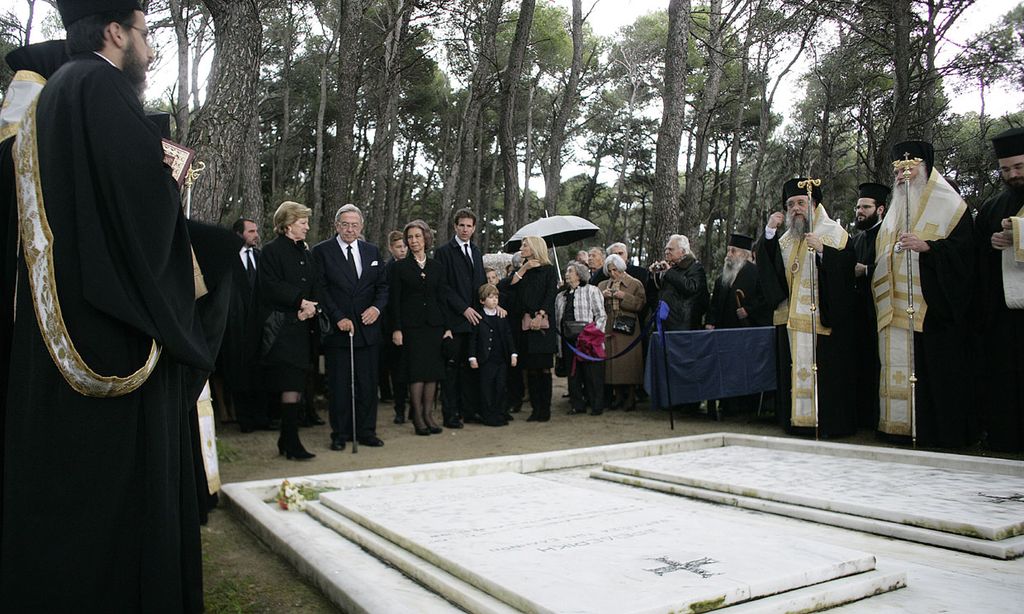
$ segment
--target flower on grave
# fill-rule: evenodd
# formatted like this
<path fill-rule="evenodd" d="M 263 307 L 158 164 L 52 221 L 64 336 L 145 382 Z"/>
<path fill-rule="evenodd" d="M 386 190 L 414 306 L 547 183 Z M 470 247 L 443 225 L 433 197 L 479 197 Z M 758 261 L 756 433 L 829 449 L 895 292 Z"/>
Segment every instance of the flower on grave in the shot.
<path fill-rule="evenodd" d="M 300 486 L 293 485 L 289 480 L 284 480 L 280 485 L 277 496 L 277 502 L 280 508 L 284 510 L 293 510 L 302 511 L 306 505 L 306 499 L 301 490 Z"/>

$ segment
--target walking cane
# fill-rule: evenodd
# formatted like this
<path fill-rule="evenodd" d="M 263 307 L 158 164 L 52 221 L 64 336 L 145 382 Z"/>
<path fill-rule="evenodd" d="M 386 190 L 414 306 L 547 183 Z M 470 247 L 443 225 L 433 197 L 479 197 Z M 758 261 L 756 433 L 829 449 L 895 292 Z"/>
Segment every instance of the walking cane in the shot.
<path fill-rule="evenodd" d="M 356 393 L 354 367 L 354 329 L 349 329 L 350 342 L 349 346 L 350 362 L 350 382 L 351 386 L 350 390 L 352 421 L 352 453 L 355 454 L 358 452 L 356 415 Z"/>
<path fill-rule="evenodd" d="M 664 381 L 666 397 L 670 421 L 670 430 L 674 430 L 674 420 L 673 407 L 671 395 L 671 382 L 668 371 L 669 367 L 668 362 L 667 339 L 663 327 L 663 321 L 668 318 L 669 306 L 665 301 L 659 301 L 658 311 L 656 315 L 658 331 L 661 339 Z"/>

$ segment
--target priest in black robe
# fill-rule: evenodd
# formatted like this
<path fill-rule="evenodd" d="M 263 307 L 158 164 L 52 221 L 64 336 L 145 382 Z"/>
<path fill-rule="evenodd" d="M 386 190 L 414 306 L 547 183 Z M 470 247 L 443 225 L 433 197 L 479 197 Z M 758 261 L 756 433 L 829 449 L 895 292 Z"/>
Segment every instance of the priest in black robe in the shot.
<path fill-rule="evenodd" d="M 876 312 L 871 286 L 875 263 L 875 242 L 886 207 L 890 190 L 887 186 L 866 181 L 858 186 L 858 202 L 855 207 L 855 226 L 860 232 L 852 238 L 856 257 L 854 288 L 856 295 L 856 324 L 857 328 L 855 353 L 856 369 L 855 385 L 858 425 L 863 428 L 877 429 L 879 414 L 879 361 Z"/>
<path fill-rule="evenodd" d="M 152 56 L 145 17 L 133 0 L 58 1 L 72 59 L 51 77 L 23 123 L 14 148 L 23 233 L 10 378 L 20 384 L 9 391 L 4 439 L 3 514 L 0 530 L 0 602 L 8 611 L 202 611 L 200 537 L 188 413 L 195 400 L 189 392 L 190 369 L 212 370 L 212 361 L 196 310 L 196 270 L 176 185 L 165 165 L 157 127 L 145 116 L 139 99 Z"/>
<path fill-rule="evenodd" d="M 973 289 L 974 252 L 972 219 L 962 198 L 934 167 L 934 149 L 926 141 L 906 141 L 893 146 L 894 184 L 890 205 L 876 236 L 876 258 L 872 281 L 879 337 L 880 377 L 880 432 L 906 440 L 915 436 L 919 446 L 957 448 L 972 444 L 971 381 L 963 376 L 969 372 L 968 351 L 968 320 Z M 909 335 L 910 327 L 908 289 L 913 292 L 913 336 Z M 910 279 L 906 273 L 908 256 L 912 266 Z M 914 406 L 908 403 L 913 389 Z"/>
<path fill-rule="evenodd" d="M 856 431 L 856 409 L 852 392 L 854 367 L 851 350 L 855 337 L 853 283 L 855 254 L 847 232 L 828 216 L 821 202 L 821 190 L 811 179 L 797 178 L 784 183 L 782 198 L 785 212 L 772 212 L 757 251 L 758 270 L 766 301 L 774 310 L 773 322 L 778 327 L 776 416 L 787 431 L 824 438 L 848 436 Z M 787 232 L 780 233 L 784 221 Z M 818 374 L 814 378 L 815 361 Z"/>
<path fill-rule="evenodd" d="M 1024 285 L 1022 266 L 1012 253 L 1020 243 L 1020 220 L 1015 231 L 1012 218 L 1024 219 L 1024 128 L 1014 128 L 1001 133 L 992 139 L 1004 186 L 1001 192 L 984 203 L 975 220 L 975 242 L 977 249 L 977 308 L 975 314 L 982 351 L 976 366 L 976 381 L 983 428 L 987 433 L 984 443 L 987 449 L 1016 452 L 1024 451 L 1024 309 L 1019 305 L 1020 293 L 1013 290 Z M 1014 265 L 1003 263 L 1004 256 L 1015 261 Z M 1017 306 L 1010 308 L 1008 301 Z"/>
<path fill-rule="evenodd" d="M 772 311 L 766 302 L 761 288 L 757 265 L 752 260 L 753 238 L 742 234 L 732 233 L 728 242 L 727 251 L 720 274 L 715 282 L 705 322 L 705 329 L 721 329 L 767 326 L 772 324 Z M 709 400 L 709 413 L 719 419 L 723 413 L 740 413 L 754 411 L 760 394 L 722 399 L 714 411 L 715 400 Z"/>

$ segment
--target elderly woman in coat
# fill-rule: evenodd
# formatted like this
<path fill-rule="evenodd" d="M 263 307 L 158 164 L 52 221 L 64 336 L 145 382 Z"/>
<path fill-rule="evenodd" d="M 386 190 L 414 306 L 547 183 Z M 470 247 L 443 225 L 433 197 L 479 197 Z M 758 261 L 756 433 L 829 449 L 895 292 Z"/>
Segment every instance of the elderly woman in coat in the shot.
<path fill-rule="evenodd" d="M 585 414 L 585 405 L 589 403 L 592 415 L 602 415 L 604 407 L 604 368 L 603 363 L 577 359 L 572 369 L 574 353 L 564 342 L 576 344 L 576 338 L 585 325 L 592 322 L 599 330 L 604 331 L 606 317 L 603 298 L 598 288 L 587 283 L 591 273 L 586 265 L 571 261 L 565 269 L 565 284 L 555 297 L 556 323 L 564 341 L 560 345 L 560 358 L 569 365 L 568 387 L 571 407 L 569 414 Z"/>
<path fill-rule="evenodd" d="M 608 279 L 601 282 L 598 287 L 602 294 L 607 315 L 606 334 L 606 354 L 610 359 L 605 362 L 604 382 L 613 389 L 614 398 L 611 402 L 610 409 L 624 408 L 627 412 L 636 408 L 636 387 L 642 383 L 643 373 L 643 352 L 639 342 L 623 355 L 613 358 L 624 351 L 640 336 L 643 323 L 638 315 L 646 303 L 646 295 L 643 285 L 640 281 L 626 273 L 626 264 L 620 255 L 612 254 L 605 259 L 603 270 Z"/>

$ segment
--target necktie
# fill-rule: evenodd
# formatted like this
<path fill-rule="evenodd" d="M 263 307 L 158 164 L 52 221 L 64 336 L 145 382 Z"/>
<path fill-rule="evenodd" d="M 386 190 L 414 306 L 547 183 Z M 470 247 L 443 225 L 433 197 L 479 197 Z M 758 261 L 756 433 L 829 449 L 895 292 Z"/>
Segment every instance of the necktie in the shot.
<path fill-rule="evenodd" d="M 463 244 L 464 249 L 464 253 L 472 269 L 473 259 L 470 250 L 469 243 Z"/>
<path fill-rule="evenodd" d="M 254 285 L 256 277 L 256 270 L 252 252 L 252 248 L 247 248 L 246 253 L 246 271 L 250 284 Z"/>
<path fill-rule="evenodd" d="M 351 245 L 347 245 L 347 258 L 346 263 L 351 273 L 354 278 L 358 278 L 357 270 L 355 265 L 354 258 L 353 250 Z"/>

